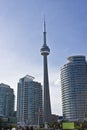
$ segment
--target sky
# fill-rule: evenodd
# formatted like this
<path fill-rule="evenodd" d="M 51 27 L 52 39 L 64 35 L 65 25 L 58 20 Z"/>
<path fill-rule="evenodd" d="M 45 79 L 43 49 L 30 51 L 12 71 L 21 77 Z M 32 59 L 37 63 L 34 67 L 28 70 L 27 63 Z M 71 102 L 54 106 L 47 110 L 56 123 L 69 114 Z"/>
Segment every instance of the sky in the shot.
<path fill-rule="evenodd" d="M 41 82 L 42 85 L 43 83 L 43 59 L 40 53 L 40 50 L 43 44 L 43 28 L 44 14 L 45 16 L 46 23 L 47 37 L 47 45 L 49 46 L 50 50 L 50 54 L 48 57 L 48 64 L 49 80 L 49 84 L 51 103 L 52 114 L 62 115 L 62 108 L 61 91 L 60 74 L 60 70 L 62 66 L 66 63 L 67 63 L 67 57 L 75 55 L 83 55 L 87 57 L 87 0 L 32 0 L 0 0 L 0 83 L 4 83 L 10 85 L 14 90 L 15 95 L 17 100 L 17 84 L 20 78 L 21 78 L 28 74 L 35 77 L 35 81 Z"/>

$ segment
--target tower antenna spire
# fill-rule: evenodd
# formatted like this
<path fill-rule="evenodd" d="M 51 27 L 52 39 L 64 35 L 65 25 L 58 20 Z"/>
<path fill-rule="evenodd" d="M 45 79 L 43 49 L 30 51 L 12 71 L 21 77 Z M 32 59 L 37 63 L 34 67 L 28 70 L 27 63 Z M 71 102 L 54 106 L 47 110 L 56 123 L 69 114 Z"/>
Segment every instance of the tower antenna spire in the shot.
<path fill-rule="evenodd" d="M 43 38 L 44 43 L 44 46 L 46 46 L 46 25 L 45 18 L 45 14 L 44 17 L 44 27 L 43 36 L 44 40 Z"/>
<path fill-rule="evenodd" d="M 46 25 L 45 18 L 45 14 L 44 16 L 44 32 L 46 32 Z"/>

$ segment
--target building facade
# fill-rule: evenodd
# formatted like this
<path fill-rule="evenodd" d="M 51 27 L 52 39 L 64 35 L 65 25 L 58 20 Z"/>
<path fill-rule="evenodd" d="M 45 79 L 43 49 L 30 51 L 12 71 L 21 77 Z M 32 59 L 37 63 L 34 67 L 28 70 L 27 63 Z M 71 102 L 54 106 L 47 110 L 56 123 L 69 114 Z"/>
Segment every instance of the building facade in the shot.
<path fill-rule="evenodd" d="M 17 97 L 17 121 L 20 122 L 24 122 L 25 124 L 32 125 L 38 125 L 38 121 L 39 119 L 39 124 L 42 124 L 43 122 L 42 104 L 42 87 L 40 83 L 33 81 L 34 78 L 32 76 L 26 75 L 26 76 L 20 79 L 18 84 Z"/>
<path fill-rule="evenodd" d="M 83 120 L 87 119 L 87 62 L 85 58 L 85 56 L 72 56 L 68 58 L 68 60 L 69 62 L 62 67 L 61 70 L 61 78 L 62 94 L 62 100 L 63 114 L 64 118 L 70 120 Z"/>
<path fill-rule="evenodd" d="M 44 36 L 43 40 L 44 38 L 43 45 L 40 51 L 42 56 L 43 56 L 43 105 L 44 119 L 44 123 L 50 123 L 51 121 L 51 109 L 50 100 L 49 85 L 48 71 L 47 56 L 49 55 L 50 51 L 50 50 L 46 43 L 46 25 L 44 20 L 44 27 L 43 38 Z"/>
<path fill-rule="evenodd" d="M 2 83 L 0 85 L 0 116 L 3 117 L 8 117 L 13 116 L 14 112 L 14 93 L 13 89 L 10 88 L 10 86 Z"/>

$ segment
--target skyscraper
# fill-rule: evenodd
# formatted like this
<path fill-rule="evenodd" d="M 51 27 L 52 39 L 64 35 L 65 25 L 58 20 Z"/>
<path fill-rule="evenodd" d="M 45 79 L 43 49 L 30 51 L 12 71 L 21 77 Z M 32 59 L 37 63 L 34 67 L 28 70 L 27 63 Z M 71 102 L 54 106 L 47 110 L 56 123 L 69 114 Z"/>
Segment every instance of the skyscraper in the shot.
<path fill-rule="evenodd" d="M 10 88 L 10 86 L 2 83 L 0 85 L 0 116 L 9 117 L 9 116 L 13 116 L 14 110 L 14 93 L 13 89 Z"/>
<path fill-rule="evenodd" d="M 72 56 L 68 58 L 68 60 L 69 62 L 62 67 L 61 70 L 61 78 L 62 94 L 62 98 L 63 110 L 63 114 L 65 118 L 65 119 L 72 120 L 84 120 L 86 118 L 87 114 L 87 62 L 85 58 L 85 56 Z"/>
<path fill-rule="evenodd" d="M 51 108 L 50 101 L 49 86 L 48 71 L 47 56 L 48 54 L 49 56 L 50 50 L 46 43 L 46 25 L 44 20 L 44 30 L 43 34 L 44 40 L 43 38 L 44 42 L 43 45 L 40 51 L 42 56 L 43 56 L 43 74 L 44 72 L 43 77 L 44 75 L 43 82 L 43 87 L 44 91 L 43 96 L 43 104 L 44 118 L 44 122 L 49 123 L 50 122 L 51 114 Z"/>
<path fill-rule="evenodd" d="M 30 125 L 38 125 L 38 119 L 39 109 L 41 113 L 41 115 L 39 115 L 40 120 L 39 120 L 41 125 L 42 121 L 42 115 L 43 117 L 42 112 L 42 87 L 40 83 L 33 81 L 34 79 L 34 77 L 27 75 L 26 76 L 20 79 L 18 84 L 17 99 L 17 121 L 19 122 L 23 122 Z"/>

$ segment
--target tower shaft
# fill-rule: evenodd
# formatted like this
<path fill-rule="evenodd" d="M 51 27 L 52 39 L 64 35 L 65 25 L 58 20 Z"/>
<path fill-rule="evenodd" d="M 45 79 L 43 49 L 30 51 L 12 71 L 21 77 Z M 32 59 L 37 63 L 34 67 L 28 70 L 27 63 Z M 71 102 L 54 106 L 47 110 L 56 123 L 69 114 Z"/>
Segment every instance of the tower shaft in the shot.
<path fill-rule="evenodd" d="M 43 79 L 44 83 L 43 81 L 44 91 L 44 122 L 50 122 L 51 112 L 50 99 L 49 89 L 49 85 L 48 72 L 47 59 L 47 55 L 44 55 L 43 57 L 43 61 L 44 65 L 43 63 L 44 67 L 43 65 L 44 73 L 44 81 Z"/>

